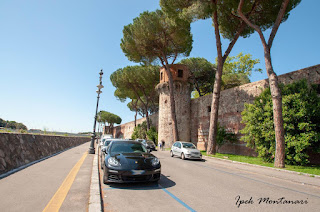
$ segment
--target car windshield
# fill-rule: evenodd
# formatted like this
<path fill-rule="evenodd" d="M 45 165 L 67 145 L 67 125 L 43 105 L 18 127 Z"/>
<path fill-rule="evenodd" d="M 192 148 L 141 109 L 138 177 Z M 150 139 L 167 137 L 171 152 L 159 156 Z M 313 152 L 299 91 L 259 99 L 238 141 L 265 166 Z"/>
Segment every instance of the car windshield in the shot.
<path fill-rule="evenodd" d="M 147 152 L 147 150 L 144 146 L 139 143 L 128 143 L 116 142 L 118 143 L 113 143 L 113 145 L 111 145 L 111 147 L 110 151 L 113 153 L 132 153 L 136 152 L 140 153 L 143 152 Z"/>
<path fill-rule="evenodd" d="M 184 149 L 185 148 L 196 149 L 195 145 L 191 143 L 182 143 Z"/>
<path fill-rule="evenodd" d="M 108 140 L 104 142 L 104 146 L 108 146 L 111 142 L 111 140 Z"/>

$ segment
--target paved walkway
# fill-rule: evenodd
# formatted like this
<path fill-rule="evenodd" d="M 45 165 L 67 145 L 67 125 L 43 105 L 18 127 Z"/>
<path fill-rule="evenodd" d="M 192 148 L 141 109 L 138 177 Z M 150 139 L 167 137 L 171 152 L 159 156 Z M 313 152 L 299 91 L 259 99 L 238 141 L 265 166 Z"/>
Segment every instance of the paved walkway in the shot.
<path fill-rule="evenodd" d="M 90 195 L 89 188 L 90 190 L 91 176 L 94 156 L 87 153 L 89 146 L 89 142 L 57 154 L 44 160 L 39 161 L 23 169 L 19 169 L 10 175 L 0 180 L 0 207 L 1 211 L 66 211 L 81 211 L 85 212 L 88 211 L 88 204 Z"/>

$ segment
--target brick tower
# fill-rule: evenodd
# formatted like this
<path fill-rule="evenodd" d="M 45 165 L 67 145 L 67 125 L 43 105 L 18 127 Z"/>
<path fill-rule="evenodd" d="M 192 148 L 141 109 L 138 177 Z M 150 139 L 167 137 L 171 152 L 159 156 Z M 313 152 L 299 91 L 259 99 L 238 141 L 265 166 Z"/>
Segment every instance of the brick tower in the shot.
<path fill-rule="evenodd" d="M 190 141 L 190 111 L 191 91 L 189 81 L 189 71 L 187 66 L 180 64 L 170 65 L 170 70 L 173 78 L 174 88 L 174 94 L 176 114 L 179 138 L 182 141 Z M 166 147 L 170 147 L 173 143 L 173 134 L 171 116 L 171 112 L 169 90 L 168 76 L 167 75 L 164 66 L 160 70 L 160 82 L 156 87 L 159 93 L 159 110 L 158 133 L 158 141 L 164 140 Z"/>

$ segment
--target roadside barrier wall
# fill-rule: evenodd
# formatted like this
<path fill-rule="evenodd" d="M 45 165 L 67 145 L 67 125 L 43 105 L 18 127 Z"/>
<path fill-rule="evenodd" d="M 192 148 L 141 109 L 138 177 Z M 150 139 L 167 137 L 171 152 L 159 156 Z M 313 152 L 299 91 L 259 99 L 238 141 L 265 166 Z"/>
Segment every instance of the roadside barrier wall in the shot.
<path fill-rule="evenodd" d="M 0 175 L 14 169 L 32 162 L 54 154 L 60 152 L 69 148 L 77 146 L 91 140 L 87 137 L 68 137 L 64 136 L 44 135 L 27 134 L 9 133 L 0 133 Z"/>

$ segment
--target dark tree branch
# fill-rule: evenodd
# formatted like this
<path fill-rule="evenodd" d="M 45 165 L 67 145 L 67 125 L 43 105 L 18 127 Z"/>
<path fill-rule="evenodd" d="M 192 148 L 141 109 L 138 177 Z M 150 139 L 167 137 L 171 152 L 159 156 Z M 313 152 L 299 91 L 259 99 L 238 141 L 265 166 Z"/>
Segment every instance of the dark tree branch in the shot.
<path fill-rule="evenodd" d="M 242 8 L 244 1 L 245 0 L 240 0 L 237 11 L 239 15 L 242 19 L 246 23 L 252 28 L 256 31 L 257 31 L 263 44 L 263 45 L 267 47 L 268 46 L 265 39 L 261 29 L 260 27 L 250 22 L 246 16 L 242 13 Z"/>
<path fill-rule="evenodd" d="M 244 23 L 243 21 L 238 29 L 236 34 L 232 41 L 230 42 L 228 47 L 223 56 L 223 62 L 222 62 L 223 64 L 230 53 L 233 47 L 240 36 L 246 25 L 245 21 Z"/>
<path fill-rule="evenodd" d="M 235 36 L 231 42 L 230 43 L 227 50 L 226 51 L 223 57 L 223 64 L 230 53 L 232 49 L 242 32 L 245 28 L 246 24 L 243 20 L 240 25 Z M 258 0 L 256 1 L 255 1 L 250 11 L 247 15 L 248 16 L 249 16 L 253 13 L 255 8 L 256 8 L 257 4 L 260 1 Z M 236 14 L 230 13 L 233 15 L 238 18 L 242 19 L 241 17 L 234 15 Z"/>
<path fill-rule="evenodd" d="M 268 41 L 268 46 L 270 50 L 275 36 L 280 25 L 285 13 L 287 7 L 290 0 L 284 0 L 281 6 L 281 8 L 279 12 L 276 20 L 271 33 Z"/>

